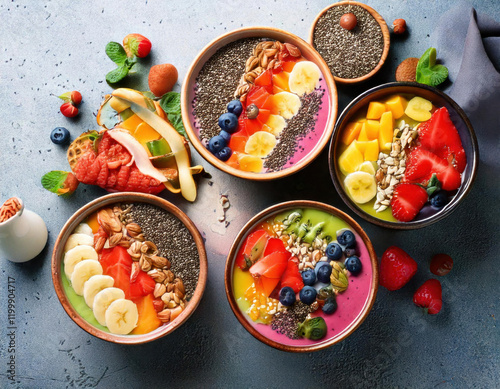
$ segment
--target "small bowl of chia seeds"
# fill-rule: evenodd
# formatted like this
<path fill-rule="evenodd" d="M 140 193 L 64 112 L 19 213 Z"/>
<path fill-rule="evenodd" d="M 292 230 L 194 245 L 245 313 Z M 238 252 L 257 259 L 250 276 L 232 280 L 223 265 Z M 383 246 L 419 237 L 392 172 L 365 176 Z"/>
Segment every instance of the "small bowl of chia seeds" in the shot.
<path fill-rule="evenodd" d="M 282 30 L 266 27 L 253 27 L 235 30 L 216 39 L 207 45 L 193 62 L 183 83 L 182 100 L 182 115 L 186 131 L 193 146 L 209 163 L 231 175 L 250 180 L 271 180 L 287 176 L 304 168 L 320 154 L 331 136 L 337 113 L 337 93 L 335 83 L 326 63 L 311 45 L 294 35 Z"/>
<path fill-rule="evenodd" d="M 309 41 L 325 60 L 336 82 L 343 83 L 355 83 L 363 81 L 377 73 L 384 63 L 387 57 L 390 45 L 390 36 L 388 27 L 385 21 L 375 10 L 363 3 L 352 1 L 345 1 L 330 5 L 321 11 L 312 24 Z"/>
<path fill-rule="evenodd" d="M 203 295 L 207 278 L 207 259 L 203 240 L 194 223 L 177 207 L 164 199 L 148 194 L 126 192 L 106 195 L 87 204 L 74 213 L 61 230 L 55 244 L 52 257 L 52 277 L 56 293 L 65 311 L 76 324 L 92 335 L 110 342 L 124 344 L 140 344 L 152 341 L 169 334 L 183 324 L 196 309 Z"/>

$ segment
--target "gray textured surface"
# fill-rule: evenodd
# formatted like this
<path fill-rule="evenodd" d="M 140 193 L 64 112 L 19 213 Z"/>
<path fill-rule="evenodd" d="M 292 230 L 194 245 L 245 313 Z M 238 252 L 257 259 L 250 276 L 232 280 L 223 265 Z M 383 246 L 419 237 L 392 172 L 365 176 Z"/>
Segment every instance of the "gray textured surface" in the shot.
<path fill-rule="evenodd" d="M 45 1 L 0 1 L 1 36 L 0 103 L 2 142 L 0 148 L 0 197 L 2 201 L 15 194 L 23 199 L 27 207 L 42 215 L 50 231 L 48 245 L 38 258 L 22 266 L 0 259 L 1 312 L 0 387 L 47 388 L 72 387 L 325 387 L 470 387 L 491 388 L 500 386 L 499 294 L 498 229 L 498 182 L 492 181 L 499 171 L 482 163 L 473 190 L 456 212 L 443 221 L 422 230 L 397 232 L 376 227 L 356 218 L 366 230 L 380 256 L 390 244 L 400 245 L 419 261 L 419 272 L 403 290 L 390 293 L 381 287 L 372 313 L 356 333 L 345 341 L 326 350 L 308 355 L 285 354 L 259 343 L 240 326 L 230 310 L 224 292 L 223 272 L 227 250 L 241 227 L 256 212 L 272 204 L 291 199 L 314 199 L 348 210 L 335 191 L 328 174 L 326 151 L 303 172 L 274 183 L 249 183 L 220 173 L 194 153 L 195 162 L 202 163 L 213 176 L 212 187 L 206 179 L 199 182 L 199 199 L 192 205 L 171 194 L 162 195 L 186 211 L 206 238 L 210 275 L 202 304 L 186 324 L 171 335 L 153 343 L 135 347 L 117 346 L 92 337 L 75 325 L 61 308 L 51 282 L 50 257 L 57 234 L 69 216 L 79 207 L 106 192 L 97 188 L 82 186 L 74 197 L 66 201 L 46 192 L 39 183 L 42 172 L 67 167 L 64 149 L 50 143 L 49 133 L 56 126 L 67 126 L 73 137 L 95 126 L 95 114 L 104 94 L 111 90 L 103 78 L 113 66 L 103 51 L 108 40 L 120 41 L 129 32 L 140 32 L 153 41 L 153 52 L 143 66 L 167 62 L 177 65 L 182 80 L 193 58 L 209 41 L 223 33 L 242 26 L 262 25 L 279 27 L 306 38 L 315 15 L 331 1 L 225 1 L 216 3 L 205 1 L 103 1 L 83 2 Z M 389 60 L 380 74 L 364 85 L 340 88 L 340 110 L 361 91 L 391 79 L 396 65 L 406 56 L 418 56 L 430 45 L 432 32 L 441 13 L 454 5 L 455 1 L 368 1 L 389 22 L 403 16 L 412 30 L 407 38 L 393 40 Z M 434 252 L 448 252 L 455 260 L 455 268 L 443 281 L 444 310 L 435 317 L 425 316 L 411 303 L 413 291 L 429 276 L 428 261 Z M 16 278 L 16 385 L 10 385 L 7 379 L 6 316 L 7 276 Z M 59 113 L 57 94 L 74 89 L 82 91 L 84 102 L 77 120 L 68 120 Z M 216 206 L 219 194 L 227 194 L 232 204 L 227 215 L 231 225 L 223 229 L 217 221 Z M 468 2 L 499 21 L 500 7 L 496 0 Z M 145 72 L 134 77 L 139 84 L 145 79 Z M 481 147 L 480 125 L 476 127 Z M 322 189 L 313 193 L 313 185 Z"/>

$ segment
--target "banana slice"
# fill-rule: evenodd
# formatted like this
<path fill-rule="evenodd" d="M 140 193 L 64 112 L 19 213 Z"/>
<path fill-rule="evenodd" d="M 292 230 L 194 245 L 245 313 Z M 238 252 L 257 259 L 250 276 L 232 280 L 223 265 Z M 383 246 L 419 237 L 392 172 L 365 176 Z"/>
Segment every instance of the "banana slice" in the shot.
<path fill-rule="evenodd" d="M 64 252 L 66 252 L 79 245 L 82 245 L 93 246 L 94 242 L 94 238 L 86 234 L 82 233 L 74 233 L 69 236 L 64 248 Z"/>
<path fill-rule="evenodd" d="M 74 270 L 71 276 L 71 283 L 74 290 L 76 294 L 82 296 L 85 282 L 95 275 L 102 275 L 103 271 L 101 264 L 95 260 L 86 259 L 78 263 L 74 268 Z"/>
<path fill-rule="evenodd" d="M 258 131 L 249 137 L 245 146 L 245 153 L 257 157 L 261 158 L 265 158 L 273 149 L 277 143 L 276 137 L 272 134 L 268 132 L 264 131 Z"/>
<path fill-rule="evenodd" d="M 271 133 L 275 136 L 277 137 L 283 130 L 287 125 L 285 120 L 282 116 L 278 115 L 270 114 L 269 118 L 263 127 L 265 130 Z"/>
<path fill-rule="evenodd" d="M 86 234 L 93 238 L 94 236 L 92 229 L 87 223 L 80 223 L 75 229 L 73 232 L 75 234 Z"/>
<path fill-rule="evenodd" d="M 105 317 L 106 325 L 111 333 L 124 335 L 129 333 L 136 327 L 138 320 L 138 310 L 136 304 L 129 300 L 123 299 L 117 299 L 110 304 L 105 313 Z"/>
<path fill-rule="evenodd" d="M 359 204 L 363 204 L 368 202 L 376 196 L 377 190 L 377 185 L 374 176 L 366 172 L 362 171 L 357 171 L 347 175 L 344 181 L 344 184 L 349 194 L 354 201 Z"/>
<path fill-rule="evenodd" d="M 114 287 L 109 287 L 102 290 L 95 295 L 92 307 L 94 315 L 96 319 L 101 325 L 106 326 L 105 314 L 110 304 L 116 300 L 125 298 L 125 294 L 122 289 Z"/>
<path fill-rule="evenodd" d="M 74 247 L 70 250 L 65 253 L 64 258 L 64 270 L 67 277 L 71 279 L 72 274 L 76 265 L 80 262 L 87 259 L 98 261 L 98 255 L 96 251 L 92 246 L 84 245 L 79 245 Z"/>
<path fill-rule="evenodd" d="M 83 294 L 86 304 L 92 309 L 96 294 L 103 290 L 103 289 L 112 287 L 114 284 L 114 280 L 111 276 L 103 275 L 94 275 L 87 280 L 84 284 L 83 290 Z"/>
<path fill-rule="evenodd" d="M 289 81 L 289 88 L 291 92 L 295 93 L 300 96 L 310 93 L 315 89 L 319 81 L 321 74 L 319 67 L 313 62 L 309 61 L 302 61 L 295 64 L 290 74 Z"/>
<path fill-rule="evenodd" d="M 376 173 L 376 162 L 374 161 L 365 161 L 359 166 L 357 170 L 359 171 L 366 172 L 372 175 L 375 175 Z M 374 165 L 375 163 L 375 167 Z"/>
<path fill-rule="evenodd" d="M 296 115 L 301 107 L 301 103 L 300 99 L 296 94 L 288 92 L 280 92 L 273 95 L 273 103 L 272 114 L 277 114 L 281 116 L 286 119 L 290 119 Z"/>

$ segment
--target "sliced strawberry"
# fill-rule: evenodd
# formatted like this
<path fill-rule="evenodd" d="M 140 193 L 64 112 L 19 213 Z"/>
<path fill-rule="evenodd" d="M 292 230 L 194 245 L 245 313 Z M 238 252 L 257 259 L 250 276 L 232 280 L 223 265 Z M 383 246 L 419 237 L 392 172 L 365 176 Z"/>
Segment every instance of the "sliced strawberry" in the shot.
<path fill-rule="evenodd" d="M 255 251 L 256 246 L 260 241 L 262 251 L 260 253 L 265 249 L 267 240 L 269 235 L 264 230 L 260 229 L 260 230 L 255 231 L 248 236 L 243 247 L 238 254 L 235 263 L 239 268 L 246 270 L 248 267 L 244 258 L 248 258 L 252 256 L 252 251 Z M 257 260 L 258 258 L 254 259 Z"/>
<path fill-rule="evenodd" d="M 399 221 L 407 222 L 413 220 L 422 208 L 428 199 L 427 191 L 419 185 L 402 183 L 397 185 L 394 191 L 393 197 L 391 201 L 392 215 Z"/>
<path fill-rule="evenodd" d="M 111 249 L 102 249 L 102 254 L 99 260 L 103 268 L 103 274 L 111 276 L 114 280 L 114 286 L 123 290 L 127 298 L 128 298 L 130 291 L 130 276 L 132 264 L 133 261 L 126 249 L 120 246 L 116 246 Z"/>
<path fill-rule="evenodd" d="M 156 282 L 151 278 L 148 274 L 141 270 L 138 274 L 137 278 L 134 282 L 130 283 L 129 296 L 130 300 L 135 300 L 152 293 L 154 290 Z"/>
<path fill-rule="evenodd" d="M 270 254 L 274 252 L 285 252 L 287 251 L 285 247 L 284 243 L 281 239 L 277 238 L 270 238 L 268 241 L 263 254 L 263 258 Z"/>
<path fill-rule="evenodd" d="M 269 297 L 275 289 L 278 284 L 280 280 L 279 278 L 274 278 L 260 277 L 260 282 L 258 286 L 256 284 L 256 288 L 260 291 L 264 293 L 267 297 Z"/>
<path fill-rule="evenodd" d="M 465 169 L 466 161 L 466 157 L 459 134 L 449 115 L 449 112 L 445 106 L 436 110 L 428 121 L 421 124 L 418 129 L 419 135 L 419 141 L 422 147 L 433 152 L 441 158 L 451 162 L 454 167 L 461 173 Z"/>
<path fill-rule="evenodd" d="M 442 307 L 442 289 L 441 285 L 439 281 L 435 279 L 430 279 L 425 282 L 414 294 L 413 300 L 416 305 L 420 307 L 427 308 L 427 312 L 430 314 L 438 314 Z"/>
<path fill-rule="evenodd" d="M 442 186 L 442 190 L 451 191 L 458 189 L 461 184 L 461 174 L 449 163 L 430 151 L 426 150 L 421 147 L 416 147 L 411 150 L 407 157 L 406 168 L 404 176 L 404 182 L 427 184 L 433 173 L 435 173 Z"/>
<path fill-rule="evenodd" d="M 269 278 L 281 278 L 281 277 L 287 266 L 288 260 L 292 253 L 286 252 L 275 252 L 266 256 L 261 259 L 250 268 L 251 275 L 255 278 L 262 276 Z"/>
<path fill-rule="evenodd" d="M 304 286 L 303 280 L 298 268 L 298 261 L 296 257 L 293 257 L 288 260 L 287 267 L 281 278 L 281 288 L 287 286 L 291 287 L 297 294 Z"/>
<path fill-rule="evenodd" d="M 379 281 L 382 286 L 391 291 L 400 289 L 417 273 L 417 262 L 412 258 L 402 249 L 396 246 L 390 246 L 384 253 L 381 259 Z"/>

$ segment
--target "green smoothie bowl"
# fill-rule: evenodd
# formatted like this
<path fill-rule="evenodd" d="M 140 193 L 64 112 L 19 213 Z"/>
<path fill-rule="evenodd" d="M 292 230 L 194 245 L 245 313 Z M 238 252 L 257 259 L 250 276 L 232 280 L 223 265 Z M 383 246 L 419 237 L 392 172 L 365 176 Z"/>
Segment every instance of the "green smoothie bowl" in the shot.
<path fill-rule="evenodd" d="M 118 193 L 104 196 L 89 203 L 80 209 L 66 222 L 56 241 L 52 257 L 52 277 L 57 296 L 66 312 L 82 329 L 103 340 L 123 344 L 139 344 L 148 342 L 169 334 L 185 322 L 198 306 L 205 288 L 207 275 L 207 258 L 202 238 L 193 222 L 179 209 L 167 201 L 153 195 L 134 193 Z"/>

